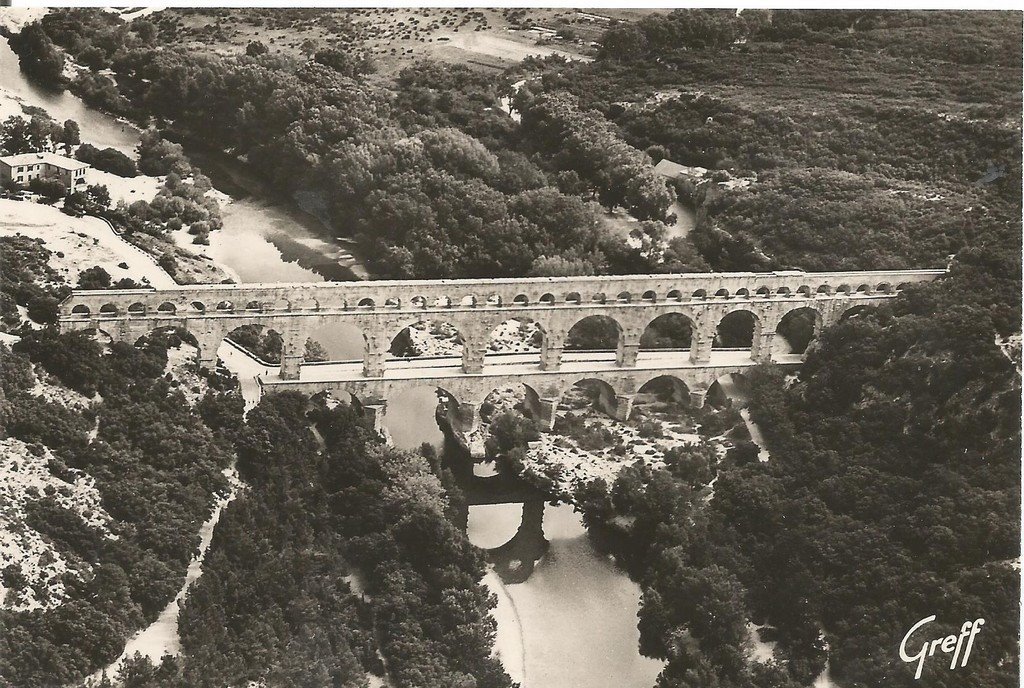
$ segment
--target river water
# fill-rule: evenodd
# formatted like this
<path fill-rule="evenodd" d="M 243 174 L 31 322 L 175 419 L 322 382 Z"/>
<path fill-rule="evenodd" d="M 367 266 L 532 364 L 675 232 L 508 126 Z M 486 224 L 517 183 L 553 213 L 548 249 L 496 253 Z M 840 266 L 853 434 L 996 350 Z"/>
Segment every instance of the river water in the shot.
<path fill-rule="evenodd" d="M 592 547 L 578 515 L 569 506 L 545 507 L 537 500 L 529 510 L 523 503 L 470 507 L 468 533 L 471 540 L 486 548 L 496 541 L 508 542 L 523 526 L 526 510 L 534 515 L 535 526 L 515 543 L 529 552 L 544 552 L 530 563 L 533 573 L 512 575 L 517 581 L 504 580 L 517 560 L 506 561 L 484 580 L 501 601 L 495 615 L 498 625 L 498 652 L 510 673 L 527 688 L 649 688 L 662 665 L 639 655 L 636 622 L 640 588 Z M 210 255 L 236 272 L 243 281 L 278 282 L 355 278 L 360 268 L 343 241 L 336 240 L 312 215 L 261 193 L 243 167 L 216 160 L 212 155 L 188 149 L 190 156 L 232 200 L 224 207 L 224 229 L 211 235 Z M 19 96 L 25 103 L 46 109 L 57 120 L 73 119 L 80 124 L 84 140 L 98 146 L 110 146 L 131 154 L 138 142 L 139 130 L 87 107 L 71 93 L 51 94 L 25 80 L 6 41 L 0 41 L 0 90 Z M 443 437 L 432 413 L 438 402 L 434 390 L 422 388 L 390 401 L 385 421 L 397 446 L 414 449 L 426 442 L 441 446 Z M 323 332 L 316 335 L 333 359 L 359 357 L 363 343 L 347 333 Z"/>
<path fill-rule="evenodd" d="M 6 39 L 1 39 L 0 44 L 0 91 L 20 99 L 24 104 L 44 109 L 55 119 L 61 122 L 71 119 L 79 124 L 84 140 L 98 147 L 111 147 L 130 155 L 138 144 L 139 131 L 131 125 L 93 110 L 68 92 L 58 93 L 27 80 L 20 70 L 17 56 L 11 49 Z"/>

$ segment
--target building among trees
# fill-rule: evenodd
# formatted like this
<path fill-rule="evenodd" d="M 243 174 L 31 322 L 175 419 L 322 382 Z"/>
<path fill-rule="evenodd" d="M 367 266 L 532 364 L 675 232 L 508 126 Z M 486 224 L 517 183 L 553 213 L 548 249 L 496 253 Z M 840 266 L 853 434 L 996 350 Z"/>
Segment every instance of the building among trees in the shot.
<path fill-rule="evenodd" d="M 34 179 L 39 178 L 57 179 L 69 190 L 86 183 L 86 172 L 91 166 L 87 163 L 48 152 L 33 152 L 0 157 L 0 183 L 6 184 L 12 181 L 21 184 L 27 184 Z"/>

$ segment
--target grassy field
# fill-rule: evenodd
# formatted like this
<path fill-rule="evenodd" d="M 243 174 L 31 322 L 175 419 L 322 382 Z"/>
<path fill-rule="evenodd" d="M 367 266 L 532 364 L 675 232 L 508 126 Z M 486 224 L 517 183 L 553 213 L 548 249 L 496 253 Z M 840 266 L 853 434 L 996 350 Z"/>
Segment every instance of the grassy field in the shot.
<path fill-rule="evenodd" d="M 653 10 L 607 9 L 534 9 L 376 8 L 372 9 L 286 10 L 170 9 L 152 16 L 166 37 L 173 37 L 197 51 L 230 54 L 244 51 L 250 41 L 261 41 L 275 54 L 298 56 L 326 46 L 360 47 L 372 54 L 380 74 L 387 76 L 420 59 L 430 58 L 488 69 L 501 69 L 530 55 L 561 54 L 570 58 L 585 58 L 595 51 L 594 43 L 614 21 L 634 21 Z"/>

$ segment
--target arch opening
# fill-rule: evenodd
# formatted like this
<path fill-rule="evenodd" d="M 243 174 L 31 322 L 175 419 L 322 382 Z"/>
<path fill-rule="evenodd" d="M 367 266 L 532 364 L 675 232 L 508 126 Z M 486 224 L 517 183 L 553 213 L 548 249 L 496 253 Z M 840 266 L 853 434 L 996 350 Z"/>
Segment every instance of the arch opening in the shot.
<path fill-rule="evenodd" d="M 749 400 L 749 385 L 746 377 L 740 373 L 730 373 L 719 377 L 709 388 L 706 395 L 706 404 L 718 408 L 744 408 Z"/>
<path fill-rule="evenodd" d="M 157 308 L 158 312 L 163 313 L 169 313 L 171 314 L 176 313 L 177 309 L 173 303 L 168 302 L 164 302 Z"/>
<path fill-rule="evenodd" d="M 802 307 L 787 312 L 781 319 L 777 327 L 773 345 L 777 353 L 790 354 L 804 354 L 810 345 L 816 338 L 820 330 L 823 316 L 814 308 L 808 307 Z"/>
<path fill-rule="evenodd" d="M 313 330 L 308 336 L 304 346 L 303 361 L 308 363 L 362 360 L 366 345 L 366 338 L 362 329 L 353 324 L 341 321 L 327 322 Z"/>
<path fill-rule="evenodd" d="M 127 311 L 129 315 L 144 315 L 147 311 L 147 307 L 142 302 L 136 302 L 128 306 Z"/>
<path fill-rule="evenodd" d="M 531 319 L 521 317 L 505 320 L 492 330 L 488 339 L 484 359 L 484 365 L 519 364 L 540 364 L 540 360 L 545 334 L 540 325 Z"/>
<path fill-rule="evenodd" d="M 608 448 L 612 441 L 610 432 L 601 425 L 588 424 L 586 420 L 588 416 L 592 416 L 595 412 L 614 417 L 616 413 L 616 394 L 610 384 L 602 380 L 591 378 L 585 378 L 577 381 L 564 392 L 559 401 L 554 430 L 556 434 L 564 434 L 575 440 L 583 448 L 589 450 Z"/>
<path fill-rule="evenodd" d="M 690 351 L 693 343 L 694 323 L 689 317 L 681 313 L 666 313 L 653 319 L 646 327 L 640 339 L 640 352 L 664 351 Z"/>
<path fill-rule="evenodd" d="M 203 353 L 208 358 L 215 362 L 217 358 L 217 344 L 213 345 L 213 350 L 209 352 L 200 352 L 199 343 L 193 334 L 181 326 L 166 326 L 154 328 L 136 339 L 134 343 L 135 347 L 151 354 L 155 353 L 165 361 L 164 365 L 169 364 L 173 367 L 185 366 L 194 371 L 198 365 L 199 354 Z M 187 393 L 185 388 L 180 387 L 181 380 L 176 377 L 171 382 L 172 386 L 177 386 Z"/>
<path fill-rule="evenodd" d="M 727 313 L 719 322 L 712 345 L 712 350 L 743 350 L 752 351 L 760 333 L 760 321 L 754 313 L 746 310 L 738 310 Z"/>
<path fill-rule="evenodd" d="M 411 358 L 424 357 L 461 357 L 464 352 L 464 338 L 457 328 L 452 324 L 442 320 L 424 319 L 410 324 L 402 328 L 391 340 L 388 351 L 388 361 L 403 361 Z"/>
<path fill-rule="evenodd" d="M 225 338 L 263 365 L 270 366 L 280 365 L 283 348 L 283 336 L 275 330 L 259 324 L 244 324 L 231 331 Z"/>
<path fill-rule="evenodd" d="M 860 318 L 875 312 L 876 305 L 872 304 L 860 304 L 852 306 L 841 313 L 839 320 L 841 322 L 853 318 Z"/>
<path fill-rule="evenodd" d="M 600 315 L 590 315 L 579 320 L 569 329 L 565 340 L 564 351 L 573 352 L 577 356 L 587 358 L 606 358 L 605 354 L 618 350 L 622 329 L 618 322 L 611 317 Z M 563 354 L 563 361 L 568 359 Z"/>
<path fill-rule="evenodd" d="M 164 326 L 154 328 L 136 339 L 134 346 L 141 348 L 154 345 L 161 345 L 168 348 L 179 348 L 183 343 L 198 351 L 198 342 L 194 335 L 185 328 L 178 326 Z"/>
<path fill-rule="evenodd" d="M 100 315 L 117 315 L 119 311 L 118 307 L 115 304 L 108 303 L 101 306 L 99 310 Z"/>
<path fill-rule="evenodd" d="M 83 304 L 77 304 L 72 308 L 71 313 L 78 316 L 87 316 L 91 314 L 91 311 L 89 307 Z"/>
<path fill-rule="evenodd" d="M 443 447 L 444 435 L 438 422 L 438 416 L 446 416 L 450 418 L 459 411 L 459 403 L 455 396 L 446 390 L 438 387 L 422 385 L 403 389 L 397 393 L 388 397 L 387 404 L 382 423 L 392 438 L 394 446 L 400 449 L 415 451 L 426 445 L 431 445 L 435 451 Z"/>
<path fill-rule="evenodd" d="M 690 406 L 690 390 L 687 384 L 674 375 L 660 375 L 649 380 L 640 386 L 634 404 L 635 408 L 639 409 L 661 411 L 671 411 L 677 408 Z"/>

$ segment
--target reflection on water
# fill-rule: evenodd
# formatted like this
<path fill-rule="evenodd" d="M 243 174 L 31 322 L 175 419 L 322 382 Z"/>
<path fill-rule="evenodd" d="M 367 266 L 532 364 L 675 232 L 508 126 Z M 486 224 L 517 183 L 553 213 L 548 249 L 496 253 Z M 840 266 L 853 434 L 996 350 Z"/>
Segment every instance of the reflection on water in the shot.
<path fill-rule="evenodd" d="M 232 201 L 223 209 L 224 229 L 211 234 L 208 254 L 216 261 L 229 265 L 244 282 L 296 282 L 343 281 L 366 277 L 366 271 L 352 253 L 349 241 L 335 237 L 330 229 L 315 215 L 301 209 L 297 204 L 278 197 L 276 191 L 247 169 L 244 164 L 218 151 L 210 151 L 186 140 L 184 144 L 190 158 L 210 179 L 216 189 L 232 197 Z M 314 205 L 304 196 L 304 204 L 314 210 Z"/>
<path fill-rule="evenodd" d="M 525 565 L 539 551 L 541 555 L 524 582 L 510 582 L 516 576 L 497 568 L 483 580 L 500 600 L 494 614 L 498 624 L 496 650 L 510 674 L 526 688 L 650 688 L 662 667 L 662 662 L 641 656 L 638 651 L 639 633 L 636 627 L 640 588 L 593 549 L 579 515 L 568 504 L 552 507 L 539 502 L 539 508 L 528 506 L 520 510 L 507 505 L 470 506 L 468 537 L 477 546 L 491 546 L 507 534 L 513 537 L 497 549 L 507 563 Z M 535 525 L 540 514 L 540 529 Z"/>
<path fill-rule="evenodd" d="M 0 90 L 20 98 L 25 104 L 45 109 L 51 117 L 60 122 L 72 119 L 79 124 L 83 140 L 101 148 L 112 147 L 128 155 L 133 155 L 139 140 L 139 131 L 131 125 L 91 109 L 78 98 L 67 91 L 61 92 L 50 90 L 28 80 L 20 70 L 17 54 L 12 51 L 6 38 L 1 38 L 0 43 Z"/>
<path fill-rule="evenodd" d="M 492 477 L 475 476 L 467 452 L 444 437 L 435 420 L 437 392 L 422 387 L 389 400 L 385 423 L 397 447 L 414 450 L 426 441 L 443 450 L 444 461 L 453 472 L 468 503 L 467 534 L 473 544 L 485 550 L 490 569 L 483 582 L 499 599 L 493 614 L 498 624 L 495 651 L 512 678 L 527 688 L 650 688 L 661 670 L 662 662 L 639 655 L 637 619 L 641 589 L 592 546 L 580 517 L 570 505 L 548 506 L 537 492 L 503 471 Z"/>
<path fill-rule="evenodd" d="M 435 411 L 438 404 L 438 396 L 434 389 L 427 387 L 419 387 L 389 399 L 384 419 L 384 424 L 391 436 L 394 446 L 403 449 L 416 450 L 424 443 L 428 443 L 439 449 L 443 446 L 444 437 L 435 419 Z"/>

